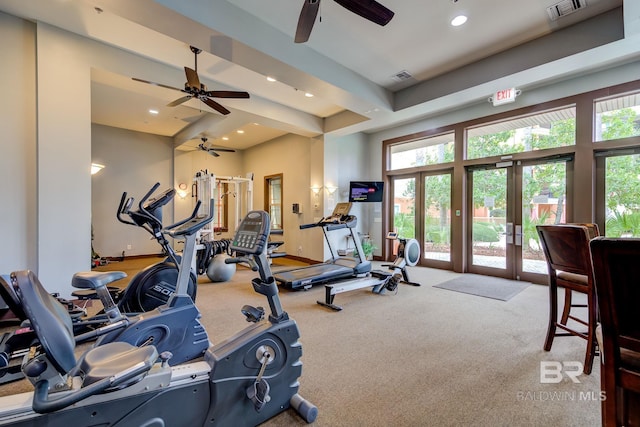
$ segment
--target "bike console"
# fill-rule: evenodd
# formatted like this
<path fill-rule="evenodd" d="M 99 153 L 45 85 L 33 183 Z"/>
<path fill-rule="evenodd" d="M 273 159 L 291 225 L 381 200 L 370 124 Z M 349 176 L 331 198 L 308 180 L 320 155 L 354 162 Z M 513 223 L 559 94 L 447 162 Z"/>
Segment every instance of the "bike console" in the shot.
<path fill-rule="evenodd" d="M 245 217 L 238 228 L 232 241 L 230 247 L 231 251 L 236 251 L 252 255 L 260 255 L 265 251 L 270 230 L 270 223 L 268 214 L 263 211 L 251 211 Z"/>

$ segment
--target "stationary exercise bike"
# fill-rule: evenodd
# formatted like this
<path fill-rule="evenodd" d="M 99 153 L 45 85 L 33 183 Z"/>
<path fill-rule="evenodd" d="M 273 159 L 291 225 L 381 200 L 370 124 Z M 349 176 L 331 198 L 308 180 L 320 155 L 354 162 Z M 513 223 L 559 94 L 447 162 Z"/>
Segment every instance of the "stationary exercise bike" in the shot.
<path fill-rule="evenodd" d="M 174 353 L 169 365 L 182 363 L 202 356 L 209 345 L 208 337 L 199 320 L 201 315 L 187 291 L 190 283 L 190 262 L 195 252 L 197 232 L 213 219 L 213 211 L 206 216 L 198 216 L 199 202 L 190 217 L 160 231 L 174 238 L 185 240 L 183 256 L 181 257 L 174 291 L 167 296 L 168 300 L 166 304 L 141 314 L 123 313 L 111 298 L 106 285 L 125 273 L 119 272 L 85 272 L 74 275 L 73 283 L 93 291 L 99 295 L 104 308 L 102 314 L 86 319 L 72 321 L 71 328 L 76 344 L 96 340 L 96 346 L 115 341 L 126 342 L 136 346 L 152 344 L 161 352 L 168 351 Z M 0 343 L 0 383 L 21 379 L 23 374 L 12 360 L 24 356 L 32 342 L 36 339 L 37 331 L 23 306 L 23 302 L 17 293 L 13 291 L 12 306 L 27 320 L 26 324 L 12 334 L 5 335 Z M 4 275 L 0 280 L 0 289 L 12 291 Z M 63 307 L 56 299 L 56 308 Z"/>
<path fill-rule="evenodd" d="M 300 359 L 302 352 L 297 325 L 282 308 L 277 286 L 271 274 L 266 252 L 270 221 L 267 212 L 252 211 L 245 218 L 236 232 L 231 249 L 247 255 L 230 262 L 249 262 L 260 275 L 252 281 L 254 290 L 267 298 L 270 314 L 264 319 L 264 310 L 249 306 L 242 307 L 252 324 L 232 337 L 207 349 L 203 359 L 172 367 L 167 364 L 171 357 L 169 352 L 159 353 L 153 344 L 139 347 L 123 342 L 113 342 L 91 349 L 77 360 L 74 354 L 75 346 L 69 315 L 44 289 L 32 271 L 12 272 L 10 279 L 39 338 L 39 345 L 33 347 L 23 366 L 24 373 L 34 385 L 34 392 L 0 398 L 0 425 L 25 426 L 41 425 L 54 426 L 176 426 L 220 425 L 237 426 L 257 425 L 292 406 L 309 423 L 316 419 L 317 408 L 297 394 L 302 366 Z"/>

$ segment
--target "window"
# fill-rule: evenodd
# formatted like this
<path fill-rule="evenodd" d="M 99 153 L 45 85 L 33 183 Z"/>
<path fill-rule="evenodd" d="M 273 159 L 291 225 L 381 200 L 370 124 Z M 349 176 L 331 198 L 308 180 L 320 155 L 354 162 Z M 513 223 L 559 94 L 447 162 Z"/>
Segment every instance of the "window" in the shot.
<path fill-rule="evenodd" d="M 452 132 L 445 134 L 421 139 L 409 142 L 396 144 L 390 147 L 390 170 L 394 170 L 421 166 L 451 162 L 454 160 L 454 134 Z"/>
<path fill-rule="evenodd" d="M 640 237 L 640 201 L 637 196 L 640 192 L 640 154 L 623 154 L 606 157 L 605 176 L 605 236 L 610 237 Z"/>
<path fill-rule="evenodd" d="M 594 140 L 597 142 L 624 138 L 636 136 L 640 136 L 640 92 L 629 94 L 620 97 L 596 100 L 595 105 L 595 111 Z"/>
<path fill-rule="evenodd" d="M 530 116 L 522 117 L 507 121 L 498 122 L 473 128 L 467 129 L 467 159 L 472 159 L 511 154 L 565 146 L 575 145 L 575 107 L 569 107 Z"/>
<path fill-rule="evenodd" d="M 271 232 L 283 232 L 282 202 L 283 174 L 265 176 L 265 210 L 270 214 L 271 220 Z"/>

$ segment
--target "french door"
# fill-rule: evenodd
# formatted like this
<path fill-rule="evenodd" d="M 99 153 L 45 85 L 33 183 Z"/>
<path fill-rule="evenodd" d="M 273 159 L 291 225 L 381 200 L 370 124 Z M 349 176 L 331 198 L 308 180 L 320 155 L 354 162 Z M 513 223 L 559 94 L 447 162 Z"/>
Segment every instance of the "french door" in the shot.
<path fill-rule="evenodd" d="M 452 170 L 428 172 L 392 177 L 392 197 L 393 205 L 391 223 L 391 230 L 396 231 L 401 238 L 416 238 L 420 245 L 422 255 L 418 265 L 449 269 L 452 267 L 451 241 L 451 210 L 452 188 Z M 396 254 L 397 242 L 390 243 L 392 253 Z"/>
<path fill-rule="evenodd" d="M 467 234 L 466 238 L 467 258 L 467 272 L 542 283 L 546 283 L 547 267 L 536 229 L 536 225 L 567 222 L 569 206 L 567 198 L 570 173 L 572 163 L 570 158 L 542 159 L 524 162 L 509 161 L 469 168 L 467 174 Z"/>

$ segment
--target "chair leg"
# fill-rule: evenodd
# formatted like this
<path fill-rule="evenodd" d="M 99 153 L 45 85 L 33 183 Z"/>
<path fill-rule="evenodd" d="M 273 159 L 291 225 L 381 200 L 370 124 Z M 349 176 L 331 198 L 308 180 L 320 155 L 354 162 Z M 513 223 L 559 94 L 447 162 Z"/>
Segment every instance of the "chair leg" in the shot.
<path fill-rule="evenodd" d="M 550 281 L 549 286 L 550 297 L 549 299 L 550 303 L 549 312 L 549 321 L 547 334 L 544 345 L 544 350 L 548 351 L 551 349 L 554 337 L 555 337 L 557 320 L 558 309 L 557 304 L 557 286 L 553 277 Z"/>
<path fill-rule="evenodd" d="M 600 364 L 601 378 L 601 390 L 605 392 L 604 400 L 602 400 L 601 405 L 602 427 L 616 427 L 620 424 L 618 423 L 619 409 L 619 396 L 614 383 L 615 381 L 613 374 L 606 370 L 604 364 Z"/>
<path fill-rule="evenodd" d="M 587 295 L 588 318 L 587 347 L 583 372 L 588 375 L 591 373 L 596 350 L 596 340 L 595 333 L 597 313 L 596 304 L 596 299 L 595 294 L 591 293 Z"/>
<path fill-rule="evenodd" d="M 568 321 L 571 309 L 572 301 L 572 291 L 569 289 L 565 288 L 565 292 L 564 305 L 562 316 L 560 322 L 561 324 L 566 325 Z"/>

